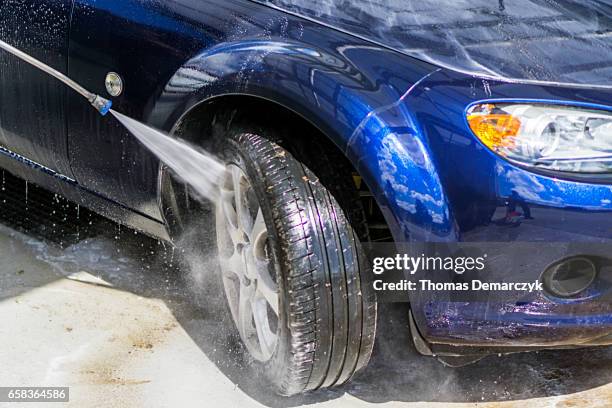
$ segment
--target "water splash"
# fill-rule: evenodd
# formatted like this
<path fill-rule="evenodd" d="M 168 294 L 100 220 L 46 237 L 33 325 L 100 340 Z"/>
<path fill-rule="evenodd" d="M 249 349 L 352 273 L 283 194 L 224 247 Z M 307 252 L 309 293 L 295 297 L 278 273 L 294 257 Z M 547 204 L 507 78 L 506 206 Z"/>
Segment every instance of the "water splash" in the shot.
<path fill-rule="evenodd" d="M 145 146 L 173 171 L 184 182 L 188 184 L 202 197 L 215 203 L 219 197 L 219 186 L 223 178 L 225 167 L 222 163 L 211 155 L 188 144 L 170 137 L 166 134 L 118 112 L 111 109 L 110 113 L 119 121 Z"/>

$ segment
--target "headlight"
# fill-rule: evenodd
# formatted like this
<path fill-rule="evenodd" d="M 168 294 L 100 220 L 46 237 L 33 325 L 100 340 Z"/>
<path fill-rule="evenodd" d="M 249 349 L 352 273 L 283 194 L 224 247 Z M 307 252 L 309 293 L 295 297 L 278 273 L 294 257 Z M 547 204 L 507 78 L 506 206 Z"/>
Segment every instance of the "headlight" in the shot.
<path fill-rule="evenodd" d="M 527 166 L 555 171 L 589 173 L 612 173 L 612 113 L 603 110 L 585 109 L 556 105 L 512 103 L 485 103 L 474 105 L 468 109 L 467 120 L 471 129 L 485 146 L 510 161 Z"/>

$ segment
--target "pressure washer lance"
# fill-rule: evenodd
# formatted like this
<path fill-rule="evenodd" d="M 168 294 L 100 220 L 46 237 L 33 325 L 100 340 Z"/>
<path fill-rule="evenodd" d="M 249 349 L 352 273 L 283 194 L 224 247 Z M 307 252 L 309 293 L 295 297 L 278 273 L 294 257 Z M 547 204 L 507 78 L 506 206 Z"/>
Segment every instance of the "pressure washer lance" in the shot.
<path fill-rule="evenodd" d="M 87 99 L 90 104 L 103 116 L 111 110 L 112 102 L 100 96 L 90 92 L 74 81 L 69 78 L 65 75 L 43 63 L 29 55 L 10 45 L 0 40 L 0 48 L 14 55 L 24 61 L 34 66 L 61 81 Z"/>

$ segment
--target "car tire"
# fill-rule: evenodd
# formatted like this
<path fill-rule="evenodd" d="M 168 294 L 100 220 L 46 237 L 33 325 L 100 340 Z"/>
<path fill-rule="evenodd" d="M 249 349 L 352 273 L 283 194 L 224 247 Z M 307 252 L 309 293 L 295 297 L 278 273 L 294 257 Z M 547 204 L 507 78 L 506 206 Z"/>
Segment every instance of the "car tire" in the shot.
<path fill-rule="evenodd" d="M 345 383 L 368 363 L 374 342 L 377 310 L 375 295 L 369 282 L 368 263 L 358 235 L 364 235 L 364 219 L 359 220 L 359 198 L 341 207 L 336 197 L 345 201 L 351 193 L 339 182 L 333 182 L 329 190 L 306 164 L 281 145 L 282 137 L 248 122 L 234 121 L 218 139 L 217 148 L 229 169 L 222 190 L 222 198 L 215 215 L 221 269 L 230 309 L 246 347 L 279 393 L 283 395 L 291 395 Z M 265 292 L 263 281 L 275 283 L 278 296 L 277 315 L 272 304 L 268 302 L 264 318 L 261 306 L 253 306 L 251 312 L 260 319 L 239 317 L 240 300 L 232 299 L 229 292 L 240 297 L 244 285 L 257 285 L 256 291 Z M 264 222 L 266 230 L 265 244 L 252 233 L 252 243 L 245 232 L 243 242 L 234 242 L 225 229 L 234 230 L 237 213 L 249 213 L 250 217 L 244 216 L 246 228 Z M 240 277 L 233 277 L 233 284 L 228 282 L 238 259 L 238 251 L 244 259 L 256 259 L 245 271 L 261 269 L 261 276 L 253 273 L 241 286 Z M 329 152 L 309 151 L 309 159 L 320 160 Z M 324 173 L 333 172 L 333 162 L 328 161 L 317 169 Z M 268 333 L 274 329 L 277 335 L 272 352 Z M 257 353 L 257 342 L 252 339 L 259 334 L 257 325 L 264 326 Z M 261 268 L 261 253 L 267 254 L 263 259 L 269 262 L 266 268 Z M 247 198 L 237 198 L 239 190 L 249 191 Z M 252 304 L 260 304 L 262 296 L 253 295 Z M 290 150 L 304 152 L 304 145 Z M 235 187 L 236 173 L 239 179 L 239 187 Z M 256 204 L 244 205 L 236 202 Z"/>

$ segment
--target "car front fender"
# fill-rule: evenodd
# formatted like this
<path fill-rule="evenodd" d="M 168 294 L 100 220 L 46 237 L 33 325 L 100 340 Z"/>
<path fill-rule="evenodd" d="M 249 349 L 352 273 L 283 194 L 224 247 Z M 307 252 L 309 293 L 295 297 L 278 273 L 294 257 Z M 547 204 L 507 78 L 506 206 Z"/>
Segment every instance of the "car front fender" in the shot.
<path fill-rule="evenodd" d="M 271 101 L 300 115 L 322 131 L 346 154 L 372 191 L 397 241 L 416 239 L 455 240 L 456 234 L 451 213 L 427 141 L 404 103 L 404 99 L 419 88 L 421 81 L 437 69 L 380 47 L 358 43 L 337 44 L 333 47 L 320 37 L 318 42 L 328 47 L 314 46 L 316 40 L 304 33 L 300 41 L 284 37 L 263 40 L 258 38 L 222 43 L 203 51 L 183 65 L 168 81 L 156 103 L 150 118 L 158 118 L 157 127 L 172 128 L 198 106 L 215 98 L 231 95 L 247 95 Z"/>

